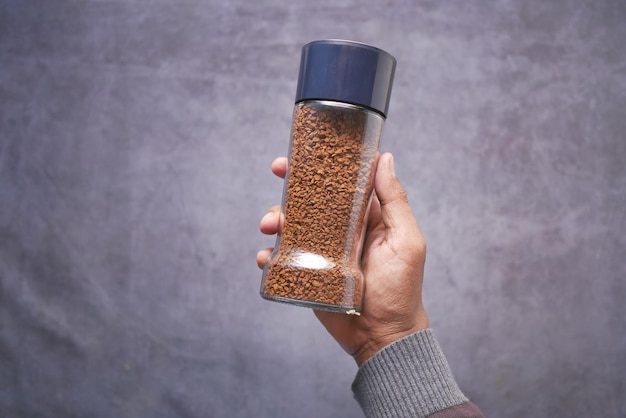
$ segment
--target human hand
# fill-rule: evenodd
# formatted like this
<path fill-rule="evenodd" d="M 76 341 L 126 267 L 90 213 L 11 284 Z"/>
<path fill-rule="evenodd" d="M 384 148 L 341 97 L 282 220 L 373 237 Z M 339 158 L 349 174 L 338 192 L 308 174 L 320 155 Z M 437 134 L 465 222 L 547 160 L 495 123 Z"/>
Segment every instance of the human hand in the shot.
<path fill-rule="evenodd" d="M 428 319 L 422 301 L 422 284 L 426 250 L 426 244 L 408 203 L 406 194 L 395 174 L 393 156 L 388 152 L 379 157 L 374 185 L 375 191 L 371 204 L 361 262 L 364 278 L 364 298 L 360 316 L 315 310 L 315 314 L 328 331 L 347 352 L 354 357 L 359 366 L 385 346 L 403 337 L 428 327 Z M 279 233 L 282 228 L 282 218 L 280 206 L 273 206 L 261 220 L 260 231 L 269 235 Z M 277 158 L 272 164 L 273 173 L 284 179 L 287 169 L 287 158 Z M 257 263 L 261 269 L 267 262 L 272 250 L 268 248 L 257 253 Z"/>

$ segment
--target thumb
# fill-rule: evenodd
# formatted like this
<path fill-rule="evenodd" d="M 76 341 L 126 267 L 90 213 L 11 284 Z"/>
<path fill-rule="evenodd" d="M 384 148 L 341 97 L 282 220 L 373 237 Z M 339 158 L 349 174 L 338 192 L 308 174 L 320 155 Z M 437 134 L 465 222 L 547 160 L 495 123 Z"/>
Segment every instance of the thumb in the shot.
<path fill-rule="evenodd" d="M 416 222 L 409 205 L 406 193 L 395 174 L 393 154 L 389 153 L 385 153 L 380 156 L 378 163 L 375 180 L 375 191 L 381 206 L 381 217 L 386 229 L 391 232 L 395 230 L 403 230 L 407 232 L 417 227 Z"/>

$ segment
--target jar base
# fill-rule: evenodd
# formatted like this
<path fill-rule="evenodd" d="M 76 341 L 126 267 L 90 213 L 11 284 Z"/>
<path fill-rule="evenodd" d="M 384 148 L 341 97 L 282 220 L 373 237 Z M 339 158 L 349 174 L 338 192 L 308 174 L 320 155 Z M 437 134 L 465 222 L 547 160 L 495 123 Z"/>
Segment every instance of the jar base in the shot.
<path fill-rule="evenodd" d="M 302 300 L 266 294 L 261 292 L 262 297 L 267 300 L 301 307 L 330 312 L 341 313 L 359 316 L 360 314 L 360 307 L 350 307 L 335 305 L 321 303 L 312 301 Z"/>

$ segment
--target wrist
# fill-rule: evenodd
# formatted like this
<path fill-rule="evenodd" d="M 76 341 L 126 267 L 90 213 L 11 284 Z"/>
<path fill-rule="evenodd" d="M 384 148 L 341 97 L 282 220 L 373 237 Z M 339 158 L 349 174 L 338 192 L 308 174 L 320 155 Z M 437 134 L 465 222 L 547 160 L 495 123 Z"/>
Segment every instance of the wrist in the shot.
<path fill-rule="evenodd" d="M 371 338 L 360 347 L 353 355 L 353 357 L 359 367 L 369 359 L 375 355 L 385 347 L 403 338 L 428 328 L 428 321 L 424 314 L 424 320 L 419 322 L 413 326 L 405 330 L 381 335 L 375 338 Z"/>

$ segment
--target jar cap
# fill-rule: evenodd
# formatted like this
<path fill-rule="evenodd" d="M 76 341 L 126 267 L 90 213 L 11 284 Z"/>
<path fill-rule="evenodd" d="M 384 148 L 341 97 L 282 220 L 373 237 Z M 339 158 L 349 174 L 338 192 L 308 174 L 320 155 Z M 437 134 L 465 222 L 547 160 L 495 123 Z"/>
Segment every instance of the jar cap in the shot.
<path fill-rule="evenodd" d="M 378 48 L 357 42 L 341 40 L 319 40 L 306 44 L 302 49 L 300 68 L 296 97 L 296 103 L 305 100 L 334 100 L 368 107 L 380 113 L 386 118 L 388 109 L 396 63 L 395 57 Z"/>

